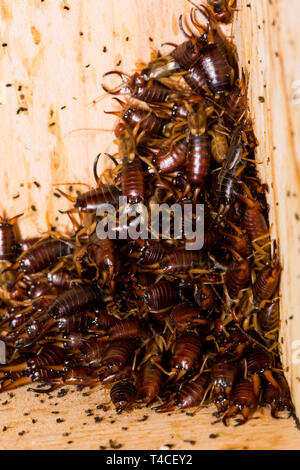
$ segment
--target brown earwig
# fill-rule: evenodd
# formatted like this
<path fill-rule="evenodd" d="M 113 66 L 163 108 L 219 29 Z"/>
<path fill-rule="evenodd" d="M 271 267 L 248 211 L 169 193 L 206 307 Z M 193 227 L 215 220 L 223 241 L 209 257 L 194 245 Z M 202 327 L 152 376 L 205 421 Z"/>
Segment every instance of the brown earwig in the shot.
<path fill-rule="evenodd" d="M 162 148 L 156 155 L 154 159 L 154 163 L 158 170 L 159 174 L 164 174 L 172 172 L 185 165 L 187 157 L 187 146 L 185 140 L 180 141 L 175 143 L 176 144 L 171 144 L 170 148 Z"/>
<path fill-rule="evenodd" d="M 253 294 L 257 304 L 263 300 L 267 300 L 271 298 L 275 292 L 278 285 L 279 280 L 281 271 L 281 267 L 278 254 L 277 255 L 277 250 L 275 247 L 272 262 L 267 264 L 257 275 L 256 280 L 253 287 Z"/>
<path fill-rule="evenodd" d="M 105 85 L 102 85 L 103 88 L 107 93 L 115 95 L 118 94 L 130 94 L 131 97 L 150 104 L 155 103 L 163 103 L 176 94 L 160 83 L 156 81 L 151 82 L 147 81 L 144 77 L 137 73 L 134 74 L 130 77 L 126 74 L 119 71 L 111 71 L 104 74 L 104 77 L 114 74 L 118 75 L 122 80 L 125 85 L 120 87 L 116 90 L 112 90 L 108 89 Z"/>
<path fill-rule="evenodd" d="M 112 401 L 116 408 L 117 413 L 119 414 L 127 408 L 130 403 L 134 402 L 136 395 L 136 389 L 132 382 L 128 380 L 122 380 L 124 381 L 117 382 L 112 388 L 110 392 L 110 396 Z"/>
<path fill-rule="evenodd" d="M 255 346 L 254 348 L 250 350 L 247 356 L 247 367 L 248 373 L 252 376 L 254 391 L 257 397 L 259 396 L 260 388 L 260 374 L 264 375 L 267 380 L 276 388 L 279 390 L 280 388 L 276 380 L 272 374 L 273 362 L 272 355 L 263 349 L 259 346 Z"/>
<path fill-rule="evenodd" d="M 223 124 L 220 118 L 212 127 L 210 131 L 208 132 L 211 136 L 211 153 L 216 162 L 222 165 L 226 159 L 229 149 L 227 137 L 226 133 L 226 129 Z"/>
<path fill-rule="evenodd" d="M 101 369 L 99 377 L 101 381 L 101 374 L 105 374 L 108 370 L 113 373 L 117 373 L 121 371 L 127 364 L 132 357 L 136 347 L 134 343 L 130 341 L 116 341 L 111 343 L 102 355 L 100 365 Z"/>
<path fill-rule="evenodd" d="M 225 284 L 231 298 L 236 298 L 241 290 L 245 289 L 249 285 L 250 281 L 250 268 L 249 261 L 238 254 L 238 253 L 234 252 L 234 256 L 235 258 L 228 267 L 226 271 L 225 278 Z"/>
<path fill-rule="evenodd" d="M 235 0 L 208 0 L 208 5 L 212 7 L 214 13 L 215 19 L 219 22 L 227 24 L 231 22 L 232 18 L 232 8 L 235 3 Z"/>
<path fill-rule="evenodd" d="M 141 249 L 140 248 L 140 252 L 139 263 L 140 263 L 144 265 L 150 265 L 158 263 L 162 260 L 166 253 L 166 248 L 162 242 L 153 240 L 149 239 L 151 240 L 145 240 Z"/>
<path fill-rule="evenodd" d="M 218 412 L 224 412 L 228 406 L 229 402 L 229 398 L 231 391 L 236 379 L 238 370 L 236 363 L 228 362 L 222 358 L 216 361 L 212 366 L 211 371 L 211 376 L 213 384 L 213 390 L 212 388 L 213 398 L 214 402 L 217 408 Z"/>
<path fill-rule="evenodd" d="M 162 371 L 160 367 L 162 360 L 162 353 L 160 349 L 157 344 L 152 342 L 148 345 L 145 358 L 144 358 L 138 369 L 136 384 L 137 388 L 138 400 L 137 398 L 138 403 L 143 403 L 147 404 L 151 402 L 157 398 L 159 394 L 161 388 L 162 380 Z"/>
<path fill-rule="evenodd" d="M 192 270 L 196 270 L 196 271 L 208 269 L 212 266 L 209 263 L 208 258 L 200 251 L 195 251 L 192 250 L 188 251 L 176 251 L 172 253 L 165 256 L 161 262 L 162 270 L 163 274 L 168 274 L 185 273 Z"/>
<path fill-rule="evenodd" d="M 132 106 L 129 106 L 125 103 L 117 98 L 113 98 L 124 108 L 120 111 L 110 111 L 105 114 L 112 114 L 117 116 L 121 118 L 129 127 L 129 128 L 134 129 L 138 126 L 139 130 L 147 134 L 160 134 L 161 131 L 165 122 L 163 119 L 158 117 L 152 112 Z"/>
<path fill-rule="evenodd" d="M 169 282 L 165 280 L 161 280 L 151 285 L 145 289 L 144 294 L 144 299 L 150 311 L 155 312 L 161 311 L 161 310 L 169 308 L 173 306 L 177 299 L 177 293 L 175 287 Z"/>
<path fill-rule="evenodd" d="M 277 419 L 280 418 L 280 413 L 287 410 L 289 418 L 294 412 L 294 407 L 292 403 L 288 384 L 283 374 L 278 375 L 276 377 L 276 381 L 278 382 L 280 389 L 274 387 L 272 383 L 268 382 L 264 388 L 262 400 L 262 404 L 270 405 L 271 409 L 271 413 L 272 417 Z"/>
<path fill-rule="evenodd" d="M 156 411 L 162 413 L 174 411 L 176 408 L 180 409 L 184 409 L 189 408 L 200 405 L 205 397 L 205 395 L 208 385 L 209 381 L 207 376 L 202 375 L 194 381 L 190 381 L 186 383 L 176 392 L 170 398 L 168 402 L 162 405 L 152 408 Z"/>
<path fill-rule="evenodd" d="M 55 190 L 57 191 L 68 199 L 74 204 L 74 208 L 65 212 L 67 213 L 75 212 L 90 213 L 96 213 L 97 209 L 103 204 L 111 204 L 115 206 L 117 204 L 119 196 L 121 195 L 120 190 L 116 186 L 104 184 L 96 188 L 90 190 L 81 194 L 76 198 L 69 195 L 58 189 Z"/>
<path fill-rule="evenodd" d="M 188 180 L 200 190 L 203 188 L 209 173 L 211 156 L 210 145 L 210 139 L 207 133 L 207 118 L 206 113 L 203 107 L 200 107 L 197 112 L 191 112 L 188 116 L 189 138 L 188 158 L 186 168 L 186 173 Z"/>
<path fill-rule="evenodd" d="M 216 297 L 213 289 L 207 282 L 206 284 L 204 279 L 201 279 L 200 282 L 196 282 L 194 286 L 194 299 L 196 303 L 201 310 L 201 311 L 206 312 L 211 310 L 214 308 L 215 304 Z"/>
<path fill-rule="evenodd" d="M 171 367 L 171 371 L 175 376 L 177 382 L 188 372 L 190 372 L 195 369 L 199 366 L 200 359 L 203 346 L 203 343 L 198 335 L 193 332 L 184 332 L 177 340 L 175 344 L 170 363 Z"/>
<path fill-rule="evenodd" d="M 228 421 L 230 418 L 238 413 L 242 413 L 243 419 L 237 424 L 240 425 L 246 423 L 251 415 L 256 409 L 258 400 L 257 396 L 254 391 L 253 383 L 247 380 L 241 380 L 234 386 L 231 392 L 230 397 L 229 408 L 224 417 L 223 418 L 223 423 L 228 427 Z"/>
<path fill-rule="evenodd" d="M 190 303 L 185 302 L 180 304 L 173 308 L 172 313 L 171 311 L 170 317 L 172 324 L 179 330 L 183 330 L 192 329 L 196 327 L 201 327 L 201 331 L 207 329 L 209 325 L 209 321 L 201 316 L 201 310 L 196 306 Z"/>
<path fill-rule="evenodd" d="M 137 157 L 130 163 L 127 158 L 123 158 L 123 165 L 121 182 L 122 186 L 122 192 L 123 196 L 127 197 L 129 203 L 135 204 L 144 201 L 145 193 L 144 172 L 143 172 L 141 160 Z"/>
<path fill-rule="evenodd" d="M 17 248 L 15 234 L 14 229 L 14 225 L 18 219 L 24 214 L 20 214 L 10 219 L 0 217 L 0 260 L 5 260 L 9 261 L 13 260 L 16 254 L 16 250 Z"/>
<path fill-rule="evenodd" d="M 25 362 L 17 363 L 16 364 L 12 363 L 6 366 L 0 366 L 0 370 L 3 371 L 13 372 L 14 371 L 22 371 L 26 370 L 30 372 L 36 369 L 49 368 L 63 364 L 65 356 L 65 353 L 63 349 L 56 346 L 46 345 L 32 358 L 27 359 Z"/>
<path fill-rule="evenodd" d="M 279 325 L 279 300 L 275 300 L 270 303 L 267 303 L 264 308 L 262 308 L 258 311 L 257 316 L 258 322 L 261 329 L 266 332 L 273 330 L 275 330 Z"/>
<path fill-rule="evenodd" d="M 26 274 L 30 274 L 34 273 L 39 272 L 57 262 L 62 257 L 68 256 L 72 253 L 73 249 L 71 244 L 62 240 L 50 240 L 45 242 L 40 243 L 23 254 L 11 268 L 12 270 L 19 269 Z"/>

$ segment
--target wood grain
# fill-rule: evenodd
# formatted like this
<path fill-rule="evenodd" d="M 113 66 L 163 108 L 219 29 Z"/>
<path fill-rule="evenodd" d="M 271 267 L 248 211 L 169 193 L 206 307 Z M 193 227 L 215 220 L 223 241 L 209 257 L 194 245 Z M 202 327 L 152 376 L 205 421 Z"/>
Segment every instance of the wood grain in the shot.
<path fill-rule="evenodd" d="M 166 40 L 181 40 L 177 20 L 180 13 L 190 8 L 186 0 L 53 0 L 45 2 L 38 0 L 0 0 L 1 44 L 8 44 L 0 49 L 0 115 L 2 131 L 0 142 L 0 187 L 5 197 L 0 199 L 0 209 L 11 215 L 24 211 L 25 215 L 19 226 L 24 236 L 44 231 L 52 224 L 64 231 L 68 226 L 66 217 L 61 216 L 57 210 L 67 208 L 68 203 L 53 196 L 56 183 L 79 182 L 93 183 L 91 168 L 96 154 L 111 150 L 113 119 L 102 112 L 113 108 L 111 100 L 105 96 L 101 88 L 103 72 L 116 68 L 132 71 L 136 61 L 149 59 L 150 47 L 158 47 Z M 295 403 L 300 411 L 300 373 L 294 341 L 300 339 L 300 322 L 298 312 L 300 301 L 299 220 L 300 208 L 299 197 L 299 140 L 300 108 L 299 101 L 300 59 L 298 24 L 300 6 L 298 0 L 289 0 L 289 8 L 283 0 L 239 0 L 234 29 L 241 61 L 250 71 L 250 102 L 257 136 L 260 142 L 258 157 L 264 163 L 259 166 L 264 180 L 270 184 L 269 200 L 274 233 L 279 235 L 283 268 L 282 293 L 282 352 Z M 12 398 L 3 393 L 3 403 L 9 402 L 0 407 L 0 449 L 96 449 L 100 446 L 108 447 L 111 438 L 124 449 L 159 449 L 166 444 L 174 445 L 173 449 L 287 449 L 300 448 L 300 435 L 292 420 L 277 422 L 269 417 L 269 410 L 257 413 L 259 418 L 238 429 L 213 423 L 212 409 L 202 411 L 194 418 L 180 412 L 170 416 L 162 416 L 145 409 L 118 416 L 111 410 L 106 414 L 94 407 L 106 400 L 101 391 L 95 391 L 88 397 L 69 392 L 65 398 L 36 398 L 22 388 Z M 95 416 L 88 416 L 87 409 L 94 409 Z M 100 422 L 93 421 L 96 415 L 105 418 Z M 145 414 L 149 416 L 146 421 L 140 421 Z M 65 421 L 57 424 L 58 417 Z M 188 440 L 197 441 L 189 445 Z"/>

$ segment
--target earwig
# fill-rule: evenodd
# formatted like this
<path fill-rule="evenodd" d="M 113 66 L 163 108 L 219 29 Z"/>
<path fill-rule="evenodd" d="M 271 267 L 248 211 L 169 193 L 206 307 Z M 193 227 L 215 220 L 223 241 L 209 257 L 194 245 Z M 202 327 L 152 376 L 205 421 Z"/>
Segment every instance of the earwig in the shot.
<path fill-rule="evenodd" d="M 10 269 L 14 270 L 20 268 L 21 271 L 27 274 L 39 272 L 57 262 L 59 258 L 67 256 L 71 254 L 73 250 L 72 246 L 68 243 L 64 241 L 60 240 L 49 240 L 34 247 L 30 249 L 22 255 L 17 262 Z"/>
<path fill-rule="evenodd" d="M 206 375 L 202 375 L 197 379 L 186 383 L 175 392 L 170 398 L 168 402 L 162 405 L 152 408 L 156 411 L 162 413 L 174 411 L 176 408 L 181 409 L 191 408 L 192 407 L 197 406 L 203 402 L 208 385 L 208 379 Z"/>
<path fill-rule="evenodd" d="M 113 386 L 110 392 L 110 396 L 112 401 L 116 408 L 117 414 L 120 414 L 123 410 L 127 408 L 130 403 L 134 402 L 136 394 L 136 389 L 132 382 L 128 381 L 129 380 L 118 382 Z"/>
<path fill-rule="evenodd" d="M 15 235 L 14 230 L 14 225 L 18 219 L 24 214 L 20 214 L 10 219 L 6 219 L 0 216 L 0 260 L 5 260 L 9 261 L 13 260 L 16 254 L 16 250 L 17 248 Z"/>
<path fill-rule="evenodd" d="M 260 309 L 258 312 L 257 317 L 259 325 L 262 330 L 266 332 L 277 329 L 279 325 L 279 302 L 280 301 L 276 300 L 270 303 L 265 305 L 265 307 Z"/>
<path fill-rule="evenodd" d="M 196 112 L 189 113 L 188 117 L 189 137 L 188 160 L 187 158 L 186 174 L 189 181 L 191 183 L 201 190 L 205 183 L 209 173 L 211 155 L 210 146 L 210 140 L 206 131 L 207 129 L 207 119 L 205 111 L 203 107 L 199 107 L 201 108 Z"/>
<path fill-rule="evenodd" d="M 243 218 L 243 225 L 251 241 L 258 242 L 266 241 L 269 233 L 269 229 L 260 204 L 259 202 L 254 200 L 249 190 L 244 183 L 242 186 L 248 194 L 248 198 L 238 193 L 238 197 L 246 204 L 246 207 Z"/>
<path fill-rule="evenodd" d="M 105 339 L 108 341 L 134 340 L 143 338 L 146 334 L 146 330 L 145 325 L 143 321 L 138 319 L 129 319 L 125 320 L 121 320 L 117 322 L 108 329 L 107 335 L 101 338 L 102 340 Z"/>
<path fill-rule="evenodd" d="M 0 366 L 0 371 L 21 371 L 26 370 L 30 372 L 36 369 L 49 368 L 59 365 L 63 364 L 65 356 L 64 350 L 56 346 L 47 345 L 41 349 L 39 353 L 32 358 L 28 358 L 26 362 L 14 364 L 12 363 L 6 366 Z"/>
<path fill-rule="evenodd" d="M 166 254 L 166 249 L 164 245 L 160 241 L 150 240 L 145 240 L 143 245 L 141 249 L 140 250 L 140 255 L 139 262 L 143 265 L 150 265 L 155 264 L 160 262 Z"/>
<path fill-rule="evenodd" d="M 257 406 L 258 399 L 256 394 L 255 394 L 252 382 L 246 380 L 242 380 L 233 387 L 230 396 L 229 409 L 223 418 L 223 423 L 228 427 L 228 421 L 234 414 L 241 413 L 244 419 L 238 423 L 239 426 L 247 422 L 250 416 L 255 410 Z"/>
<path fill-rule="evenodd" d="M 170 363 L 171 367 L 171 371 L 175 376 L 177 382 L 188 372 L 190 372 L 196 368 L 199 364 L 201 354 L 202 350 L 203 344 L 201 340 L 198 335 L 192 332 L 184 332 L 177 340 L 174 346 L 174 350 L 171 359 Z"/>
<path fill-rule="evenodd" d="M 246 114 L 247 108 L 247 81 L 243 70 L 242 75 L 241 83 L 240 87 L 234 87 L 232 91 L 226 96 L 224 106 L 224 115 L 226 119 L 230 119 L 234 122 L 238 122 L 243 114 Z"/>
<path fill-rule="evenodd" d="M 164 120 L 158 117 L 152 112 L 151 112 L 131 106 L 126 106 L 126 104 L 117 98 L 115 98 L 124 109 L 121 112 L 115 111 L 106 112 L 106 114 L 112 114 L 122 118 L 122 119 L 131 129 L 135 129 L 138 125 L 140 131 L 143 131 L 147 134 L 160 134 L 164 124 Z"/>
<path fill-rule="evenodd" d="M 101 302 L 102 298 L 102 292 L 100 288 L 88 285 L 75 287 L 64 292 L 57 297 L 52 304 L 48 307 L 47 312 L 50 317 L 56 319 L 69 316 L 73 314 L 77 311 L 81 309 L 88 308 L 89 306 L 96 305 Z"/>
<path fill-rule="evenodd" d="M 183 76 L 184 79 L 194 93 L 201 94 L 209 89 L 209 86 L 205 75 L 203 70 L 200 65 L 197 63 L 189 69 Z"/>
<path fill-rule="evenodd" d="M 175 95 L 176 94 L 158 82 L 154 82 L 150 84 L 146 79 L 137 73 L 136 73 L 131 77 L 119 71 L 111 71 L 104 74 L 104 77 L 114 74 L 118 74 L 126 86 L 122 87 L 122 86 L 117 90 L 109 90 L 106 86 L 102 85 L 103 89 L 108 93 L 113 95 L 120 94 L 129 93 L 131 97 L 150 104 L 155 103 L 163 103 L 167 101 L 171 95 Z"/>
<path fill-rule="evenodd" d="M 134 342 L 128 341 L 115 341 L 105 350 L 101 358 L 101 364 L 100 362 L 101 371 L 99 377 L 101 381 L 101 373 L 104 373 L 109 370 L 110 372 L 115 373 L 121 371 L 127 364 L 131 358 L 136 348 Z"/>
<path fill-rule="evenodd" d="M 12 390 L 24 385 L 34 382 L 48 383 L 52 384 L 53 381 L 61 377 L 62 373 L 51 369 L 47 369 L 43 368 L 44 369 L 34 369 L 29 373 L 25 372 L 21 372 L 17 373 L 17 378 L 14 378 L 14 374 L 12 375 L 12 379 L 9 378 L 2 383 L 1 392 Z M 33 391 L 36 393 L 47 393 L 53 390 L 55 388 L 51 387 L 46 391 L 39 389 Z"/>
<path fill-rule="evenodd" d="M 154 400 L 159 394 L 161 388 L 162 378 L 162 371 L 160 365 L 162 361 L 162 352 L 155 342 L 150 344 L 147 348 L 146 356 L 143 361 L 138 370 L 136 383 L 137 389 L 138 399 L 138 403 L 143 403 L 148 404 Z"/>
<path fill-rule="evenodd" d="M 170 148 L 162 148 L 156 155 L 154 159 L 155 166 L 157 167 L 159 173 L 163 174 L 172 172 L 185 165 L 187 156 L 187 146 L 184 140 L 183 140 L 171 145 Z"/>
<path fill-rule="evenodd" d="M 271 298 L 275 292 L 279 281 L 281 270 L 282 269 L 280 263 L 276 248 L 274 250 L 274 255 L 271 263 L 268 263 L 257 275 L 256 280 L 253 287 L 253 294 L 256 301 L 258 303 L 263 300 L 267 300 Z"/>
<path fill-rule="evenodd" d="M 230 248 L 231 248 L 241 256 L 245 258 L 249 256 L 251 252 L 251 249 L 248 237 L 246 231 L 232 223 L 231 221 L 227 220 L 227 222 L 230 226 L 233 229 L 234 233 L 227 233 L 229 232 L 224 233 L 224 238 Z"/>
<path fill-rule="evenodd" d="M 212 136 L 211 143 L 211 153 L 213 157 L 217 163 L 222 164 L 226 159 L 228 152 L 228 148 L 229 150 L 228 144 L 227 137 L 225 133 L 225 129 L 222 123 L 222 120 L 218 120 L 218 122 L 213 125 L 211 130 L 208 133 Z"/>
<path fill-rule="evenodd" d="M 232 13 L 230 7 L 234 4 L 235 0 L 230 0 L 229 2 L 226 0 L 208 0 L 208 5 L 212 7 L 214 12 L 214 15 L 217 21 L 227 24 L 228 23 L 232 20 Z"/>
<path fill-rule="evenodd" d="M 232 362 L 227 362 L 221 359 L 216 362 L 212 365 L 211 372 L 211 376 L 213 384 L 213 399 L 219 413 L 220 412 L 224 412 L 229 404 L 229 397 L 237 376 L 238 369 L 236 364 Z"/>
<path fill-rule="evenodd" d="M 229 293 L 232 298 L 236 298 L 239 292 L 244 289 L 249 285 L 250 279 L 250 269 L 249 260 L 245 259 L 235 252 L 234 254 L 235 258 L 231 263 L 227 269 L 225 276 L 225 284 Z"/>
<path fill-rule="evenodd" d="M 185 273 L 191 270 L 202 270 L 208 269 L 212 266 L 209 263 L 208 258 L 200 251 L 195 251 L 191 250 L 189 251 L 176 251 L 172 253 L 165 256 L 161 262 L 162 270 L 163 274 L 168 274 Z"/>
<path fill-rule="evenodd" d="M 130 163 L 127 158 L 123 158 L 122 179 L 121 177 L 122 188 L 122 192 L 123 196 L 127 197 L 129 203 L 135 204 L 144 201 L 145 194 L 145 190 L 144 173 L 142 167 L 141 160 L 137 157 Z"/>
<path fill-rule="evenodd" d="M 105 184 L 98 187 L 90 190 L 86 192 L 81 194 L 76 198 L 69 195 L 58 189 L 55 190 L 70 200 L 74 204 L 74 208 L 66 212 L 68 213 L 75 212 L 92 213 L 96 213 L 97 209 L 103 204 L 111 204 L 115 206 L 117 204 L 119 196 L 121 195 L 119 190 L 116 186 L 112 185 L 107 185 Z"/>
<path fill-rule="evenodd" d="M 82 311 L 69 316 L 63 317 L 58 318 L 55 325 L 60 332 L 67 335 L 74 331 L 81 332 L 81 333 L 87 331 L 90 327 L 93 320 L 89 314 L 84 311 Z"/>
<path fill-rule="evenodd" d="M 62 269 L 59 270 L 54 272 L 51 272 L 47 273 L 47 280 L 50 286 L 51 286 L 64 289 L 65 288 L 69 288 L 73 282 L 71 274 L 66 270 Z"/>
<path fill-rule="evenodd" d="M 252 376 L 254 391 L 257 396 L 259 396 L 260 386 L 260 374 L 264 375 L 265 377 L 275 388 L 280 389 L 279 385 L 276 380 L 272 374 L 273 361 L 272 360 L 272 355 L 263 349 L 259 346 L 255 346 L 249 353 L 247 356 L 247 367 L 248 373 Z"/>
<path fill-rule="evenodd" d="M 21 240 L 18 240 L 17 245 L 16 243 L 17 251 L 17 252 L 19 255 L 24 252 L 29 250 L 33 245 L 37 244 L 40 240 L 40 238 L 38 237 L 34 237 L 25 239 Z"/>
<path fill-rule="evenodd" d="M 277 419 L 280 418 L 279 414 L 283 411 L 288 411 L 288 417 L 294 413 L 294 407 L 292 403 L 288 384 L 283 374 L 279 374 L 281 375 L 276 375 L 276 379 L 279 385 L 280 389 L 274 387 L 272 383 L 268 382 L 264 388 L 262 400 L 262 404 L 269 404 L 271 408 L 271 413 L 272 417 Z"/>
<path fill-rule="evenodd" d="M 197 307 L 192 304 L 186 302 L 180 304 L 173 308 L 172 313 L 171 311 L 170 317 L 172 324 L 179 330 L 184 330 L 191 329 L 196 327 L 200 327 L 205 330 L 209 325 L 209 321 L 201 316 L 201 310 Z"/>
<path fill-rule="evenodd" d="M 151 285 L 145 289 L 144 294 L 144 299 L 150 311 L 155 312 L 172 307 L 176 301 L 177 297 L 177 293 L 175 287 L 169 282 L 165 280 L 161 280 Z"/>
<path fill-rule="evenodd" d="M 90 237 L 89 241 L 90 247 L 90 254 L 91 258 L 97 267 L 98 269 L 103 268 L 109 271 L 110 275 L 110 279 L 112 277 L 114 270 L 116 261 L 115 258 L 115 253 L 114 242 L 110 238 L 102 239 L 98 237 L 95 231 Z"/>
<path fill-rule="evenodd" d="M 212 310 L 215 305 L 216 296 L 215 295 L 213 288 L 208 284 L 206 284 L 204 280 L 200 280 L 202 281 L 195 283 L 194 299 L 196 303 L 201 310 L 202 311 L 208 311 Z"/>

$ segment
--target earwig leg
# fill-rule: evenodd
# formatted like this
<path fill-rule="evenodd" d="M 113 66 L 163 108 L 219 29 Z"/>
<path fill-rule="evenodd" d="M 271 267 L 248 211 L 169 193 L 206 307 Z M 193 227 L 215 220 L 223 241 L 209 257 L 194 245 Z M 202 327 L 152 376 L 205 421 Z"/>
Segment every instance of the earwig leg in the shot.
<path fill-rule="evenodd" d="M 230 425 L 229 424 L 228 420 L 234 415 L 236 414 L 238 410 L 238 406 L 234 405 L 232 405 L 229 409 L 225 415 L 222 420 L 224 425 L 226 426 Z"/>
<path fill-rule="evenodd" d="M 266 378 L 272 385 L 275 389 L 280 390 L 280 387 L 278 383 L 272 374 L 272 371 L 270 370 L 266 370 L 265 372 L 264 370 L 264 375 Z"/>
<path fill-rule="evenodd" d="M 23 377 L 13 382 L 9 381 L 11 380 L 5 380 L 7 381 L 3 382 L 1 389 L 2 392 L 12 390 L 24 385 L 32 382 L 30 378 L 26 377 Z"/>
<path fill-rule="evenodd" d="M 252 378 L 253 380 L 253 389 L 256 396 L 257 397 L 259 396 L 260 392 L 260 378 L 258 374 L 254 374 Z"/>

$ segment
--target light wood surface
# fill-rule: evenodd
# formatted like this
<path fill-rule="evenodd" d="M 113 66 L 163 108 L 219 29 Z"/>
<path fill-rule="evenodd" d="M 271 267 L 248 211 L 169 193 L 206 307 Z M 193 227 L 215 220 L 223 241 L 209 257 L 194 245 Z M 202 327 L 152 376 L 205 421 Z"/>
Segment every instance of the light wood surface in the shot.
<path fill-rule="evenodd" d="M 68 219 L 56 212 L 69 206 L 66 202 L 53 196 L 55 184 L 69 182 L 84 182 L 93 185 L 91 167 L 96 154 L 111 150 L 113 119 L 102 112 L 113 108 L 110 98 L 104 96 L 101 86 L 103 73 L 112 69 L 133 70 L 136 61 L 149 59 L 151 46 L 158 48 L 165 41 L 182 40 L 178 28 L 178 15 L 190 9 L 186 0 L 50 0 L 43 2 L 39 0 L 0 0 L 0 44 L 8 44 L 0 49 L 0 113 L 1 126 L 0 153 L 0 187 L 5 197 L 0 199 L 0 211 L 5 209 L 10 216 L 24 211 L 25 215 L 20 223 L 21 233 L 25 236 L 46 230 L 50 223 L 65 231 Z M 299 154 L 300 94 L 300 60 L 298 22 L 300 6 L 297 0 L 265 0 L 239 0 L 234 29 L 241 62 L 250 70 L 250 98 L 256 133 L 260 143 L 258 157 L 263 163 L 260 167 L 264 181 L 273 182 L 269 197 L 274 234 L 279 234 L 283 270 L 282 291 L 282 352 L 295 403 L 300 411 L 300 373 L 293 341 L 300 339 L 300 324 L 298 309 L 300 302 L 299 222 L 296 213 L 300 218 L 299 189 Z M 94 416 L 87 417 L 85 412 L 106 400 L 100 392 L 94 392 L 88 397 L 69 392 L 65 398 L 35 397 L 22 388 L 11 398 L 3 394 L 3 404 L 8 398 L 8 404 L 0 406 L 0 449 L 58 449 L 70 448 L 97 449 L 101 445 L 109 448 L 109 438 L 122 445 L 122 449 L 158 449 L 167 444 L 174 445 L 173 449 L 285 449 L 300 448 L 300 434 L 292 420 L 278 422 L 270 418 L 268 409 L 242 428 L 225 428 L 220 424 L 211 425 L 213 409 L 203 410 L 194 418 L 181 413 L 165 417 L 144 409 L 118 416 L 112 410 L 107 413 L 97 409 L 95 415 L 103 417 L 103 421 L 95 423 Z M 150 415 L 146 421 L 138 421 L 145 415 Z M 209 438 L 209 434 L 218 434 L 217 439 Z M 196 440 L 193 446 L 185 440 Z M 264 104 L 259 101 L 259 96 L 264 96 Z M 65 419 L 62 423 L 56 423 L 57 418 Z M 52 414 L 57 409 L 61 414 Z"/>

